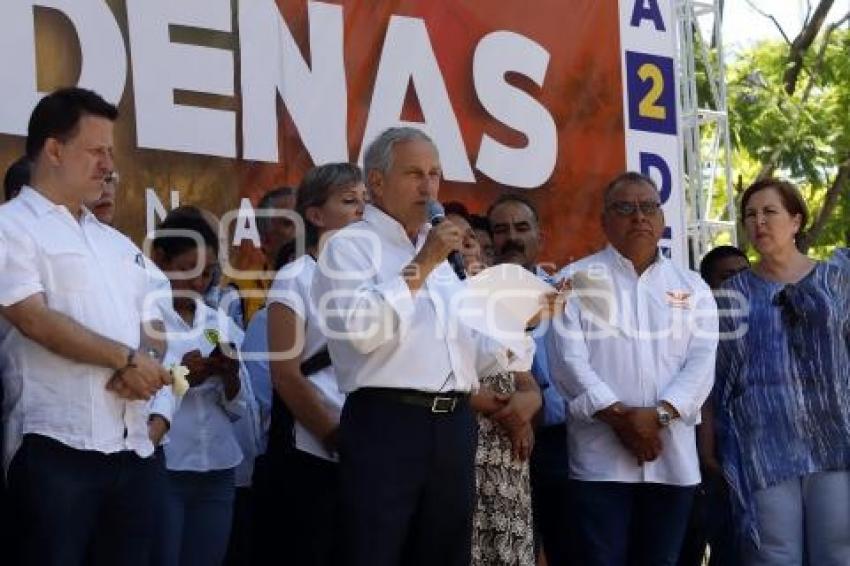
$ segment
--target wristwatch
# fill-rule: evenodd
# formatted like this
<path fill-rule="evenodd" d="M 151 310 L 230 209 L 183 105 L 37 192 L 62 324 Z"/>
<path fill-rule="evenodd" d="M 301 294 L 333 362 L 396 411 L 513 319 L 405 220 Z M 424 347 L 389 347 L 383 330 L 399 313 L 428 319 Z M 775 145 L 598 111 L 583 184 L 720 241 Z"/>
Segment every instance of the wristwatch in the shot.
<path fill-rule="evenodd" d="M 656 407 L 659 424 L 663 427 L 668 427 L 672 420 L 672 415 L 664 406 L 660 405 Z"/>

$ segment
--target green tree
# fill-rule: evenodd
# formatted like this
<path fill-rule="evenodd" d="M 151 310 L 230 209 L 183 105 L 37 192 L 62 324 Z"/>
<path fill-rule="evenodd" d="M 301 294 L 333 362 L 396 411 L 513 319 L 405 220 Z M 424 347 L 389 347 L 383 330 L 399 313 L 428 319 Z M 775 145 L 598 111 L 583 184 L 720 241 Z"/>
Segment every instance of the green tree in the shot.
<path fill-rule="evenodd" d="M 784 40 L 763 42 L 744 52 L 727 68 L 728 104 L 731 137 L 734 149 L 733 164 L 745 184 L 759 178 L 774 176 L 789 177 L 800 185 L 808 202 L 812 218 L 804 247 L 817 255 L 825 255 L 836 245 L 848 242 L 850 234 L 850 98 L 850 31 L 842 29 L 850 14 L 832 24 L 824 25 L 834 1 L 822 0 L 810 13 L 798 34 L 792 40 L 780 27 Z"/>

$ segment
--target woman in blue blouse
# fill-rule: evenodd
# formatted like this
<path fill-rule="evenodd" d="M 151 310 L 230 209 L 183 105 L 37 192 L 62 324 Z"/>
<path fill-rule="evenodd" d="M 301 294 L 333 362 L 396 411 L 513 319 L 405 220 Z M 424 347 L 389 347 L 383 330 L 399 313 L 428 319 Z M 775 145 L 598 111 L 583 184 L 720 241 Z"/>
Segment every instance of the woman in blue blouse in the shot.
<path fill-rule="evenodd" d="M 811 566 L 850 565 L 850 357 L 847 350 L 850 333 L 850 272 L 833 263 L 818 263 L 801 253 L 796 245 L 808 218 L 805 205 L 794 184 L 769 178 L 752 185 L 743 195 L 741 209 L 746 235 L 760 256 L 752 269 L 739 274 L 720 287 L 726 293 L 719 299 L 722 335 L 718 351 L 715 394 L 718 447 L 723 470 L 730 487 L 739 530 L 743 536 L 743 560 L 748 566 L 763 565 L 791 566 L 804 564 L 804 548 Z"/>

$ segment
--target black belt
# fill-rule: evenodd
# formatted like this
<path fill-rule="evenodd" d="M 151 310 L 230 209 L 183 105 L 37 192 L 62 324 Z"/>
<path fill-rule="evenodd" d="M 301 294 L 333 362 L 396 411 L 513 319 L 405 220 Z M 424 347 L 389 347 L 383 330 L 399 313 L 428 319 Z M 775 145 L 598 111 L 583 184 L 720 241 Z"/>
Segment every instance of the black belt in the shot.
<path fill-rule="evenodd" d="M 365 388 L 355 391 L 353 395 L 383 399 L 416 406 L 428 409 L 432 413 L 438 414 L 451 413 L 467 404 L 469 400 L 469 394 L 454 391 L 434 393 L 408 389 L 380 388 Z"/>

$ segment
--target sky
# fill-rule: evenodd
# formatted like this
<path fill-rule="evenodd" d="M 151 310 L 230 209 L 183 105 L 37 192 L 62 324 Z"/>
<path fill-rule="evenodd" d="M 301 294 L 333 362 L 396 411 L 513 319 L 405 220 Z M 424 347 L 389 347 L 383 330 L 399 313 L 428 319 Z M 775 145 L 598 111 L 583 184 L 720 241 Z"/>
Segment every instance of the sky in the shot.
<path fill-rule="evenodd" d="M 727 51 L 733 53 L 762 39 L 781 39 L 782 37 L 773 22 L 754 11 L 746 0 L 726 0 L 723 30 L 724 41 Z M 750 0 L 750 3 L 775 16 L 791 40 L 794 38 L 801 28 L 806 12 L 808 4 L 806 0 Z M 829 15 L 827 22 L 838 20 L 850 10 L 850 0 L 835 0 Z M 811 0 L 811 4 L 816 5 L 818 0 Z"/>

